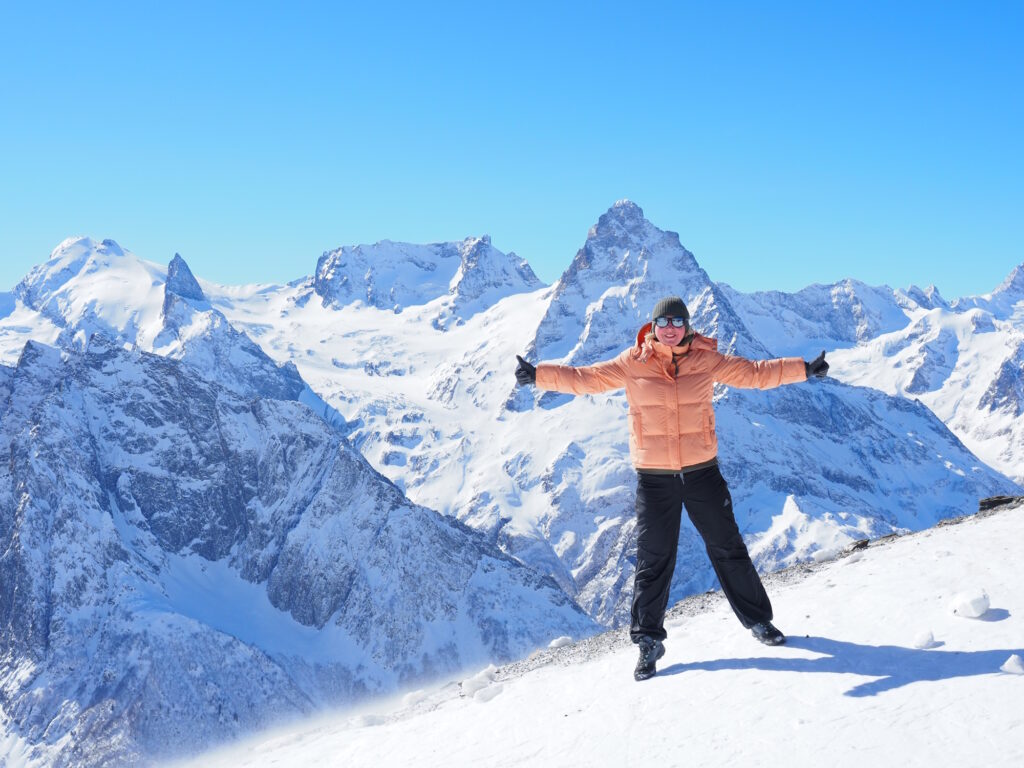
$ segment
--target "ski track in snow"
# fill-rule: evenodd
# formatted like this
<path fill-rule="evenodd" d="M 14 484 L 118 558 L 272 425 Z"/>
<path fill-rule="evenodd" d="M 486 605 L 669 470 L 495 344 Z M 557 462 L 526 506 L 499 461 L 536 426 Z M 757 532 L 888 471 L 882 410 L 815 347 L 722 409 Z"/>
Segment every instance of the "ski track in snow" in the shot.
<path fill-rule="evenodd" d="M 761 647 L 737 623 L 719 593 L 693 596 L 674 607 L 669 616 L 667 652 L 654 679 L 638 684 L 631 679 L 636 654 L 623 632 L 605 633 L 577 644 L 538 651 L 528 660 L 373 706 L 359 712 L 339 713 L 264 736 L 186 764 L 193 766 L 347 765 L 418 766 L 770 765 L 891 766 L 975 765 L 1014 766 L 1024 765 L 1024 675 L 1016 673 L 1024 647 L 1024 604 L 1017 567 L 1017 545 L 1024 530 L 1024 505 L 874 543 L 867 549 L 828 562 L 794 567 L 766 578 L 780 628 L 789 634 L 789 644 L 776 648 Z M 950 609 L 953 596 L 982 589 L 991 597 L 991 607 L 978 618 L 965 618 Z M 924 632 L 934 636 L 928 649 L 914 647 Z"/>

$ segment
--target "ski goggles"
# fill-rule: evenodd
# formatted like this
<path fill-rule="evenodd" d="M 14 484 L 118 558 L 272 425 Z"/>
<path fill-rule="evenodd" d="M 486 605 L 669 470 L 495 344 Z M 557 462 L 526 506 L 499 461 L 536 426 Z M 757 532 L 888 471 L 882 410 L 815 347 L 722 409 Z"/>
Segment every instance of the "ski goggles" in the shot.
<path fill-rule="evenodd" d="M 682 317 L 671 317 L 659 316 L 654 321 L 655 325 L 661 328 L 665 328 L 671 323 L 672 326 L 676 328 L 681 328 L 685 327 L 687 323 L 686 318 Z"/>

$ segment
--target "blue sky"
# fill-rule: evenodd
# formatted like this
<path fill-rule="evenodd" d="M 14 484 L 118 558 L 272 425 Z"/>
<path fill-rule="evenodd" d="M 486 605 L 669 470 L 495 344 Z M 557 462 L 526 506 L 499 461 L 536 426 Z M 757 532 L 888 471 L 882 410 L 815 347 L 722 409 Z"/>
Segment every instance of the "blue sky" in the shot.
<path fill-rule="evenodd" d="M 0 288 L 7 290 L 69 234 L 114 239 L 144 258 L 163 263 L 180 251 L 198 276 L 223 283 L 282 282 L 310 274 L 323 249 L 383 239 L 433 242 L 489 233 L 496 247 L 526 257 L 543 280 L 557 280 L 601 213 L 622 197 L 636 201 L 655 225 L 675 231 L 712 277 L 743 290 L 791 289 L 847 277 L 894 286 L 935 283 L 947 297 L 989 292 L 1024 256 L 1024 2 L 862 3 L 821 3 L 301 3 L 6 3 L 0 6 Z"/>

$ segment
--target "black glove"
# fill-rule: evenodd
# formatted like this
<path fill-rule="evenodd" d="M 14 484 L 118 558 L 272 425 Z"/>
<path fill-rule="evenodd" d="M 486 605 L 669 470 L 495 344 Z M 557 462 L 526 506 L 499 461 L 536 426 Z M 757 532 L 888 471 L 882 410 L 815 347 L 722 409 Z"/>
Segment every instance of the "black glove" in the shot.
<path fill-rule="evenodd" d="M 524 360 L 521 356 L 517 355 L 518 365 L 515 371 L 516 380 L 519 386 L 530 385 L 534 384 L 536 380 L 536 367 Z"/>
<path fill-rule="evenodd" d="M 819 356 L 809 363 L 805 362 L 806 377 L 809 379 L 813 376 L 819 378 L 826 378 L 829 369 L 829 365 L 825 360 L 825 351 L 823 350 Z"/>

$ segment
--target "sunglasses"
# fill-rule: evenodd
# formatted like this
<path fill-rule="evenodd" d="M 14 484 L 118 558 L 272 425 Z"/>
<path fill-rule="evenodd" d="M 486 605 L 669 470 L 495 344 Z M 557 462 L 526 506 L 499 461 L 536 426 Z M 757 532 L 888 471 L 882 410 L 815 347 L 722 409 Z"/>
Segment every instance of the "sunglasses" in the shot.
<path fill-rule="evenodd" d="M 682 328 L 686 326 L 686 319 L 682 317 L 670 317 L 660 316 L 653 321 L 658 327 L 663 328 L 667 327 L 671 323 L 672 326 L 676 328 Z"/>

